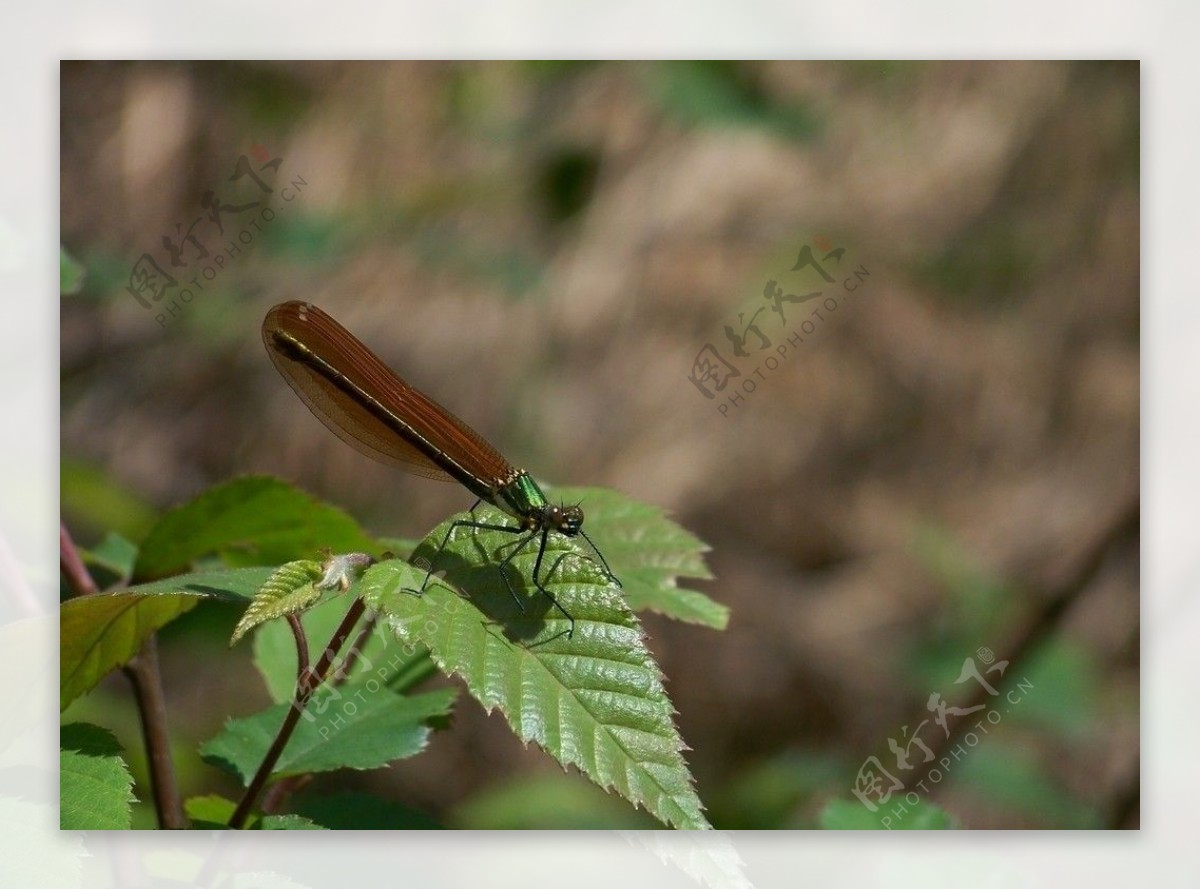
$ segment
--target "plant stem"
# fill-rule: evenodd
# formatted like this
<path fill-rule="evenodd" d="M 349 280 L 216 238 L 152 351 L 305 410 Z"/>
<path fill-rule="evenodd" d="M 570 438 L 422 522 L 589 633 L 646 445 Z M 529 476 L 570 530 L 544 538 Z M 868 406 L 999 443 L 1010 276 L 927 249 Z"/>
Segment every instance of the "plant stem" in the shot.
<path fill-rule="evenodd" d="M 378 614 L 373 614 L 367 621 L 356 638 L 346 658 L 340 666 L 334 678 L 334 683 L 340 686 L 346 681 L 356 665 L 362 651 L 375 628 L 378 618 Z"/>
<path fill-rule="evenodd" d="M 307 689 L 310 682 L 310 659 L 307 639 L 299 614 L 291 613 L 285 616 L 296 642 L 298 659 L 296 690 Z M 269 787 L 263 797 L 260 808 L 263 813 L 276 813 L 290 795 L 310 779 L 311 775 L 300 775 L 281 779 Z"/>
<path fill-rule="evenodd" d="M 327 676 L 333 661 L 365 610 L 365 605 L 360 598 L 356 598 L 322 654 L 315 667 L 309 670 L 302 664 L 298 672 L 297 684 L 292 703 L 281 727 L 228 824 L 230 828 L 237 829 L 243 826 L 288 742 L 308 701 Z M 298 654 L 303 662 L 307 661 L 307 644 L 299 642 L 304 636 L 301 628 L 298 636 Z M 292 626 L 295 633 L 299 622 Z"/>
<path fill-rule="evenodd" d="M 308 642 L 299 615 L 290 612 L 286 617 L 287 622 L 293 634 L 297 649 L 298 662 L 297 667 L 297 690 L 308 676 L 310 665 L 310 658 L 308 650 Z"/>
<path fill-rule="evenodd" d="M 98 592 L 98 588 L 82 560 L 69 532 L 64 524 L 60 522 L 60 566 L 63 574 L 72 592 L 76 596 L 92 595 Z"/>
<path fill-rule="evenodd" d="M 165 701 L 159 666 L 156 637 L 150 634 L 139 653 L 124 666 L 123 671 L 132 686 L 139 715 L 149 768 L 151 789 L 154 798 L 158 823 L 163 829 L 185 829 L 188 824 L 183 808 L 171 756 Z M 60 564 L 64 577 L 75 596 L 97 595 L 100 591 L 83 561 L 65 524 L 60 524 Z"/>
<path fill-rule="evenodd" d="M 311 781 L 313 776 L 307 774 L 287 777 L 278 781 L 267 790 L 260 808 L 264 813 L 275 813 L 280 809 L 289 797 Z M 361 653 L 376 625 L 377 616 L 373 615 L 363 626 L 342 663 L 331 679 L 331 685 L 338 687 L 344 684 L 353 670 Z M 298 636 L 298 645 L 305 646 L 305 664 L 307 664 L 307 639 Z M 305 675 L 302 668 L 301 679 Z M 288 616 L 290 620 L 295 616 Z"/>
<path fill-rule="evenodd" d="M 276 814 L 284 805 L 290 796 L 296 793 L 313 780 L 312 773 L 291 776 L 278 780 L 268 788 L 263 796 L 260 810 L 265 814 Z"/>
<path fill-rule="evenodd" d="M 156 636 L 152 635 L 147 638 L 141 650 L 122 670 L 132 685 L 141 720 L 143 738 L 148 757 L 152 788 L 159 825 L 165 829 L 186 829 L 188 825 L 176 779 L 170 749 L 165 700 L 160 674 Z"/>

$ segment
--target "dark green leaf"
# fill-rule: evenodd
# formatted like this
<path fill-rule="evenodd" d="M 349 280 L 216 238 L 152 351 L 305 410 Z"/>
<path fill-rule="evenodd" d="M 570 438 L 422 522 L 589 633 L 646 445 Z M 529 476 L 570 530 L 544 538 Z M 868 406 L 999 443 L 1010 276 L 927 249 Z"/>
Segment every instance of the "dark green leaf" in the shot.
<path fill-rule="evenodd" d="M 294 808 L 298 814 L 312 820 L 329 829 L 340 830 L 374 830 L 439 829 L 443 827 L 429 816 L 394 802 L 366 794 L 354 792 L 338 792 L 332 795 L 305 798 L 296 802 Z"/>
<path fill-rule="evenodd" d="M 102 595 L 115 596 L 130 594 L 160 596 L 181 593 L 229 602 L 249 602 L 276 569 L 268 566 L 238 568 L 218 568 L 177 575 L 172 577 L 140 584 Z"/>
<path fill-rule="evenodd" d="M 76 723 L 61 727 L 60 776 L 60 828 L 65 830 L 88 829 L 130 829 L 132 815 L 131 806 L 135 800 L 132 790 L 133 780 L 122 758 L 120 745 L 109 731 L 93 725 Z"/>
<path fill-rule="evenodd" d="M 414 755 L 426 746 L 432 723 L 448 715 L 456 690 L 445 689 L 410 697 L 398 695 L 377 682 L 367 681 L 340 687 L 324 686 L 309 704 L 272 774 L 274 778 L 303 773 L 332 771 L 343 767 L 361 770 L 378 768 L 394 760 Z M 201 753 L 205 760 L 228 769 L 247 783 L 269 749 L 291 705 L 279 704 L 252 716 L 230 720 L 220 734 L 202 746 Z"/>
<path fill-rule="evenodd" d="M 375 544 L 346 513 L 320 501 L 282 481 L 267 477 L 246 477 L 215 487 L 166 514 L 151 530 L 141 546 L 134 577 L 140 579 L 160 578 L 186 569 L 198 558 L 214 554 L 233 565 L 279 564 L 294 559 L 315 556 L 322 547 L 342 552 L 375 550 Z"/>
<path fill-rule="evenodd" d="M 123 753 L 123 749 L 113 732 L 107 729 L 93 724 L 79 722 L 60 726 L 60 749 L 95 757 L 120 757 Z"/>

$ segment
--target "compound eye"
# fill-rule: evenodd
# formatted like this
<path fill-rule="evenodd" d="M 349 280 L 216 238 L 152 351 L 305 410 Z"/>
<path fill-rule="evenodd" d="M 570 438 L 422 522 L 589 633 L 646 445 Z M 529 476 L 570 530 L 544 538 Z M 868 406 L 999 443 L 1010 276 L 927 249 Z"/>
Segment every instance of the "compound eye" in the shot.
<path fill-rule="evenodd" d="M 570 506 L 568 507 L 562 507 L 558 512 L 558 522 L 560 529 L 564 534 L 571 535 L 577 534 L 581 529 L 583 523 L 584 515 L 582 509 L 577 506 Z"/>

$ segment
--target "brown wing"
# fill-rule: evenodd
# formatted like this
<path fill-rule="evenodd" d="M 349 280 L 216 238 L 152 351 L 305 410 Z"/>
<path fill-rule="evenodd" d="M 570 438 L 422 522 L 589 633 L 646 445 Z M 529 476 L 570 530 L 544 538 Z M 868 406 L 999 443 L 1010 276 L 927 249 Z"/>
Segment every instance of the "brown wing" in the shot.
<path fill-rule="evenodd" d="M 451 413 L 401 379 L 353 335 L 319 307 L 299 301 L 289 301 L 270 309 L 261 328 L 266 349 L 277 369 L 314 414 L 342 440 L 367 456 L 434 479 L 456 479 L 471 489 L 494 486 L 512 475 L 512 467 L 491 445 Z"/>

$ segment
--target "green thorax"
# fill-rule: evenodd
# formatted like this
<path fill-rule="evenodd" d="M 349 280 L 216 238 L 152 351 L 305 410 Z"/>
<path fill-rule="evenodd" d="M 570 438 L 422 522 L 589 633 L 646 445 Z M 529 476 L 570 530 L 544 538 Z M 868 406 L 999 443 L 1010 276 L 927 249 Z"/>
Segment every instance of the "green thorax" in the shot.
<path fill-rule="evenodd" d="M 493 504 L 516 518 L 525 519 L 533 515 L 541 513 L 548 503 L 544 494 L 535 481 L 526 472 L 522 471 L 514 477 L 512 481 L 496 490 L 494 497 L 491 499 Z"/>

